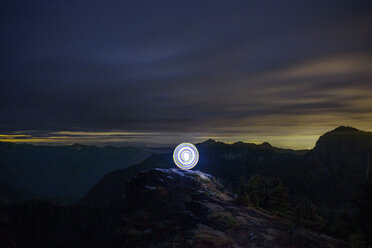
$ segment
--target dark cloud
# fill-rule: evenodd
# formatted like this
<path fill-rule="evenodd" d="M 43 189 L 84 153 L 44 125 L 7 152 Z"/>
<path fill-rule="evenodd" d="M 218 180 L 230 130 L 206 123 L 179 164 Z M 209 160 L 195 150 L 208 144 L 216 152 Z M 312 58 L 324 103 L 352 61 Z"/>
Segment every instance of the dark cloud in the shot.
<path fill-rule="evenodd" d="M 233 1 L 166 1 L 127 3 L 123 1 L 37 1 L 7 1 L 2 5 L 0 16 L 0 77 L 1 81 L 0 102 L 0 133 L 33 130 L 33 137 L 49 136 L 58 131 L 118 131 L 168 134 L 171 142 L 177 142 L 173 138 L 214 136 L 232 140 L 246 137 L 253 134 L 258 137 L 267 135 L 267 139 L 280 133 L 284 136 L 296 131 L 314 134 L 340 124 L 347 124 L 371 130 L 372 88 L 372 10 L 370 1 L 312 1 L 307 3 L 296 1 Z M 131 135 L 130 141 L 145 141 Z M 160 138 L 154 136 L 153 142 Z"/>

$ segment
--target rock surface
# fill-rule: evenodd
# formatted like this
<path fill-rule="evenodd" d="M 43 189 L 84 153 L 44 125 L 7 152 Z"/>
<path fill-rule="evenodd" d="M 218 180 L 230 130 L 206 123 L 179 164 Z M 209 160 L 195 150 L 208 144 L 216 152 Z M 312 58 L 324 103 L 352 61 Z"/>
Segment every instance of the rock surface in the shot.
<path fill-rule="evenodd" d="M 241 247 L 320 247 L 325 248 L 348 247 L 343 242 L 324 235 L 316 233 L 295 225 L 289 221 L 256 209 L 246 207 L 237 204 L 232 194 L 226 190 L 213 176 L 197 171 L 183 171 L 176 169 L 152 169 L 140 173 L 128 181 L 126 185 L 126 203 L 128 207 L 128 214 L 124 221 L 126 222 L 124 231 L 128 234 L 124 247 L 222 247 L 227 248 L 232 247 L 236 248 Z"/>

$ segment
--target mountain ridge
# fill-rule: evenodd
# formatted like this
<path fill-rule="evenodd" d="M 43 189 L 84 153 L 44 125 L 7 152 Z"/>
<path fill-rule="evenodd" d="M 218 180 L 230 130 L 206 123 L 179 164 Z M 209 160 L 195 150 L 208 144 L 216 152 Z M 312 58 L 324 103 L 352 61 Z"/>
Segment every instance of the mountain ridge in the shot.
<path fill-rule="evenodd" d="M 358 143 L 360 137 L 367 140 L 372 153 L 372 137 L 369 132 L 365 132 L 352 128 L 345 128 L 341 126 L 331 131 L 326 133 L 319 138 L 317 144 L 312 150 L 306 151 L 298 151 L 273 147 L 267 144 L 261 145 L 249 143 L 237 142 L 233 144 L 227 144 L 211 140 L 196 144 L 200 154 L 200 159 L 196 169 L 215 175 L 218 178 L 230 189 L 236 192 L 239 188 L 239 181 L 242 176 L 248 178 L 255 174 L 271 177 L 279 177 L 285 184 L 290 189 L 290 193 L 297 199 L 301 198 L 302 191 L 306 192 L 306 195 L 313 197 L 318 204 L 322 205 L 332 200 L 337 204 L 342 204 L 342 201 L 351 202 L 353 193 L 357 191 L 359 187 L 358 182 L 361 182 L 365 175 L 365 166 L 363 163 L 365 153 L 361 159 L 353 160 L 349 157 L 345 158 L 354 164 L 342 164 L 342 161 L 334 161 L 341 169 L 337 174 L 326 168 L 331 168 L 332 154 L 328 152 L 331 148 L 322 146 L 323 141 L 333 137 L 345 138 L 345 134 L 352 136 L 356 134 L 355 142 Z M 154 168 L 173 168 L 172 153 L 167 154 L 153 155 L 140 163 L 127 169 L 114 171 L 106 176 L 94 187 L 89 192 L 83 200 L 83 202 L 96 202 L 93 196 L 103 195 L 103 188 L 110 188 L 110 181 L 117 181 L 116 187 L 121 184 L 119 180 L 125 180 L 132 176 L 136 175 L 139 171 Z M 326 197 L 322 187 L 331 184 L 326 191 L 328 195 L 332 191 L 339 192 L 338 188 L 346 191 L 345 196 L 330 197 Z M 356 144 L 352 144 L 353 149 L 361 149 Z M 341 142 L 332 143 L 332 145 L 337 147 Z M 104 194 L 107 201 L 110 194 Z M 344 186 L 340 185 L 342 181 L 346 184 Z M 352 174 L 349 170 L 355 170 Z M 311 187 L 317 187 L 316 191 Z M 102 189 L 99 187 L 105 185 Z M 331 178 L 330 182 L 327 178 Z"/>

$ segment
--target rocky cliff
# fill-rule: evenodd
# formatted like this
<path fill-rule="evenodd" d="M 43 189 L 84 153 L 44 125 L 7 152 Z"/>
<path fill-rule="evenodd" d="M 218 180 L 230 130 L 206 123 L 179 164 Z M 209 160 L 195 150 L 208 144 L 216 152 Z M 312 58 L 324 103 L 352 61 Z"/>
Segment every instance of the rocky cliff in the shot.
<path fill-rule="evenodd" d="M 125 220 L 126 224 L 125 230 L 127 234 L 126 247 L 251 247 L 333 247 L 347 247 L 343 242 L 324 235 L 316 233 L 295 225 L 289 221 L 262 211 L 237 204 L 232 194 L 226 190 L 213 176 L 197 171 L 183 171 L 175 169 L 152 169 L 140 173 L 128 181 L 126 185 L 126 193 L 122 195 L 128 208 L 128 214 Z"/>

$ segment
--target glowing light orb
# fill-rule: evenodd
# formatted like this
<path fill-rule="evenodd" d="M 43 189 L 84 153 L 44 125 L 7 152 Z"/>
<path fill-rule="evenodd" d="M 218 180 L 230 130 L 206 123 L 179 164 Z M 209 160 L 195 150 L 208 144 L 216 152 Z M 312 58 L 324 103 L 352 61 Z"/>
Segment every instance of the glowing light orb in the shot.
<path fill-rule="evenodd" d="M 193 144 L 189 143 L 182 143 L 176 147 L 173 154 L 173 158 L 175 163 L 180 169 L 187 170 L 191 169 L 197 165 L 199 158 L 199 154 L 197 149 Z"/>

